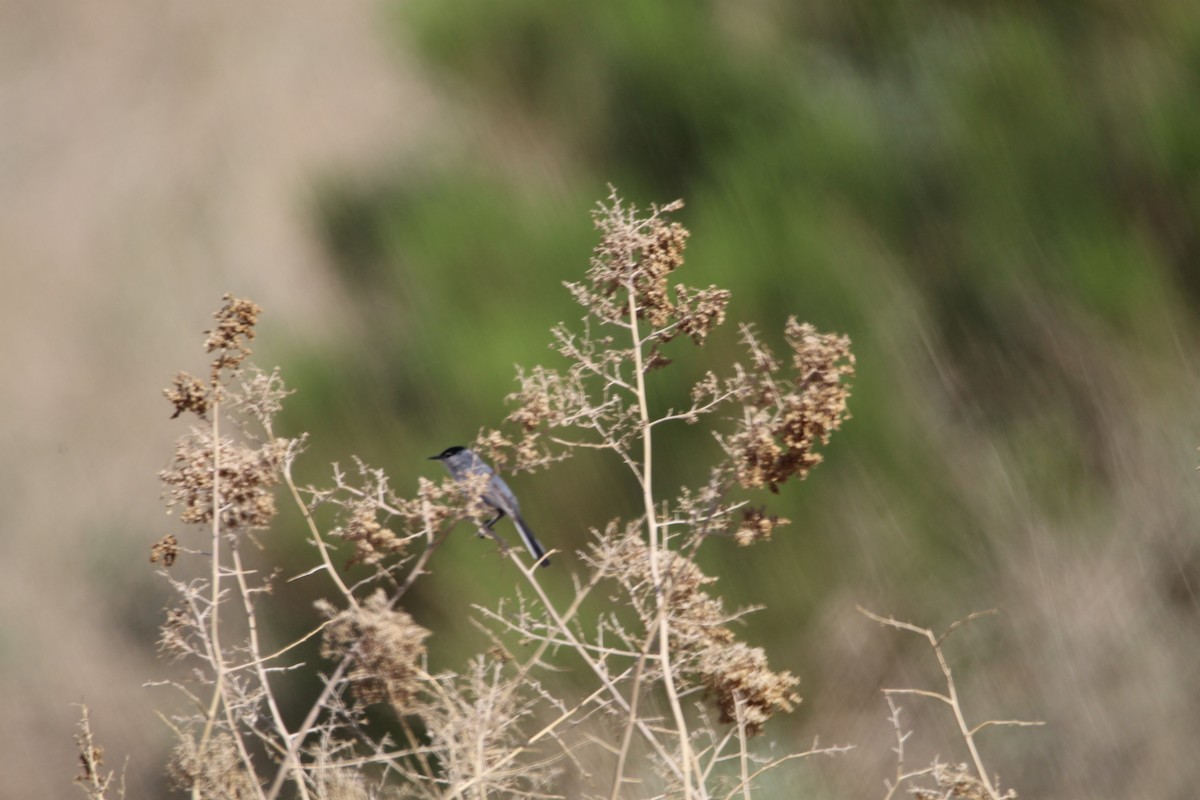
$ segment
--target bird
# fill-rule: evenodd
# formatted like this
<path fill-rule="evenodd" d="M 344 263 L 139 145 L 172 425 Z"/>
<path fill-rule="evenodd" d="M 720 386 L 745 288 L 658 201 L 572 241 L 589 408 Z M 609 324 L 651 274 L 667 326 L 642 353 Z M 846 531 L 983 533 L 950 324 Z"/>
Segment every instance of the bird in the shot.
<path fill-rule="evenodd" d="M 527 549 L 541 567 L 550 566 L 550 560 L 545 557 L 545 551 L 521 516 L 517 499 L 503 479 L 473 451 L 463 446 L 453 446 L 428 459 L 440 461 L 456 481 L 464 482 L 472 475 L 488 475 L 488 481 L 480 499 L 497 514 L 484 524 L 491 532 L 495 523 L 507 515 L 512 519 Z"/>

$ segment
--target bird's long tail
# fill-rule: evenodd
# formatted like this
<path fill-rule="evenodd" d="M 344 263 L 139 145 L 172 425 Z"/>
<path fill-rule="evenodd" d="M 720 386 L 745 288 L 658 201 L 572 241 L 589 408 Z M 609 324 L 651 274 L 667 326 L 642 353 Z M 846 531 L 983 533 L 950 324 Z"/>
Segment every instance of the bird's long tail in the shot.
<path fill-rule="evenodd" d="M 535 560 L 539 562 L 540 566 L 545 567 L 550 565 L 550 560 L 545 558 L 545 551 L 535 537 L 532 531 L 518 514 L 513 514 L 512 517 L 516 527 L 527 549 Z"/>

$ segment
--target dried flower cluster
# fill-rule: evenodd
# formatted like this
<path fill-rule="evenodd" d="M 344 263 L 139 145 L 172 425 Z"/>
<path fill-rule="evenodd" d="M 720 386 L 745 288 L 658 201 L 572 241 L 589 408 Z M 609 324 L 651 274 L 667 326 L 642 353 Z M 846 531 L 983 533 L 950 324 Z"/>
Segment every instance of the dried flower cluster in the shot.
<path fill-rule="evenodd" d="M 377 506 L 369 502 L 362 502 L 351 508 L 349 518 L 345 525 L 331 531 L 330 535 L 353 543 L 355 550 L 353 557 L 346 563 L 347 567 L 359 564 L 377 564 L 386 557 L 404 553 L 406 546 L 406 540 L 381 524 L 377 517 Z"/>
<path fill-rule="evenodd" d="M 267 528 L 277 512 L 272 489 L 279 481 L 279 470 L 288 444 L 280 440 L 271 441 L 255 449 L 226 437 L 215 441 L 208 432 L 194 431 L 178 441 L 171 467 L 159 474 L 167 489 L 168 508 L 181 507 L 180 518 L 184 523 L 211 524 L 214 510 L 214 484 L 219 494 L 216 506 L 220 511 L 220 525 L 227 532 Z"/>
<path fill-rule="evenodd" d="M 190 738 L 181 738 L 168 767 L 168 774 L 177 788 L 192 792 L 193 796 L 205 798 L 229 798 L 233 800 L 249 800 L 258 796 L 260 790 L 257 781 L 245 766 L 245 759 L 234 736 L 226 733 L 221 733 L 209 740 L 204 747 L 198 748 Z"/>
<path fill-rule="evenodd" d="M 614 190 L 607 205 L 601 205 L 593 214 L 594 223 L 601 236 L 587 273 L 587 283 L 567 283 L 568 287 L 578 302 L 603 322 L 617 322 L 628 319 L 631 309 L 650 326 L 645 339 L 654 345 L 648 367 L 665 366 L 670 361 L 658 353 L 657 345 L 665 344 L 680 335 L 688 335 L 697 344 L 703 344 L 711 330 L 724 321 L 730 293 L 714 286 L 696 290 L 681 284 L 670 285 L 670 275 L 684 264 L 683 254 L 689 233 L 681 224 L 667 221 L 665 216 L 682 208 L 681 200 L 653 210 L 647 218 L 640 217 L 637 208 L 625 205 Z"/>
<path fill-rule="evenodd" d="M 165 618 L 159 629 L 158 648 L 159 654 L 171 661 L 178 660 L 195 652 L 192 642 L 193 635 L 203 630 L 195 625 L 196 620 L 186 607 L 167 609 Z"/>
<path fill-rule="evenodd" d="M 769 540 L 774 529 L 779 526 L 789 524 L 790 520 L 771 514 L 767 514 L 762 508 L 743 511 L 741 523 L 734 535 L 735 541 L 741 546 L 747 546 L 760 541 Z"/>
<path fill-rule="evenodd" d="M 728 624 L 735 618 L 725 613 L 721 601 L 702 589 L 715 581 L 679 552 L 667 551 L 660 564 L 666 594 L 664 605 L 669 618 L 672 649 L 678 656 L 677 665 L 684 679 L 691 679 L 703 686 L 720 711 L 723 724 L 740 721 L 749 736 L 761 733 L 764 723 L 777 711 L 791 711 L 800 700 L 793 690 L 800 681 L 788 672 L 774 672 L 769 669 L 764 651 L 738 642 Z M 615 579 L 627 591 L 629 602 L 637 611 L 647 629 L 652 629 L 656 613 L 655 588 L 650 562 L 651 553 L 645 542 L 636 533 L 617 539 L 604 538 L 593 548 L 593 561 L 602 577 Z"/>
<path fill-rule="evenodd" d="M 163 390 L 163 394 L 171 402 L 175 409 L 172 419 L 176 418 L 185 412 L 191 412 L 203 420 L 208 412 L 209 402 L 209 391 L 205 384 L 197 378 L 185 372 L 179 372 L 174 378 L 171 386 Z"/>
<path fill-rule="evenodd" d="M 745 488 L 768 487 L 772 492 L 792 477 L 803 479 L 823 458 L 815 447 L 827 444 L 830 436 L 848 417 L 849 379 L 854 373 L 854 357 L 847 337 L 819 333 L 810 325 L 800 323 L 792 316 L 785 327 L 785 338 L 792 351 L 791 376 L 781 376 L 782 365 L 748 325 L 742 327 L 742 336 L 752 356 L 752 369 L 740 369 L 735 381 L 735 392 L 745 411 L 734 433 L 721 441 L 734 462 L 740 485 Z"/>
<path fill-rule="evenodd" d="M 348 657 L 353 663 L 349 675 L 359 700 L 365 704 L 387 702 L 403 713 L 412 706 L 414 697 L 421 691 L 425 651 L 424 640 L 432 633 L 416 623 L 406 611 L 390 609 L 387 597 L 382 591 L 376 591 L 361 605 L 338 612 L 324 600 L 319 603 L 317 608 L 332 621 L 324 630 L 321 652 L 325 658 L 336 660 Z"/>
<path fill-rule="evenodd" d="M 170 567 L 174 564 L 179 552 L 178 538 L 172 534 L 165 535 L 152 545 L 150 560 L 151 563 L 157 563 L 161 561 L 164 567 Z"/>
<path fill-rule="evenodd" d="M 218 356 L 211 362 L 211 380 L 214 387 L 220 383 L 222 370 L 236 370 L 253 353 L 247 343 L 255 337 L 255 328 L 261 309 L 256 303 L 227 294 L 223 296 L 224 306 L 213 314 L 218 324 L 209 331 L 205 346 L 207 353 L 217 352 Z"/>

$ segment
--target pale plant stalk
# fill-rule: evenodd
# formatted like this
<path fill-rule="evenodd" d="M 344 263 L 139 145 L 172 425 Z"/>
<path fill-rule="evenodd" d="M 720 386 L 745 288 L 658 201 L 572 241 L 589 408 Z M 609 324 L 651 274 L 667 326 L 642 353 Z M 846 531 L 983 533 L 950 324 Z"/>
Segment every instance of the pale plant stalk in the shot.
<path fill-rule="evenodd" d="M 215 676 L 212 697 L 206 713 L 206 722 L 196 751 L 199 764 L 205 758 L 218 712 L 223 709 L 230 732 L 243 766 L 250 775 L 254 774 L 253 764 L 240 734 L 231 703 L 225 696 L 227 672 L 220 637 L 221 575 L 221 533 L 220 514 L 221 510 L 220 489 L 220 400 L 214 400 L 212 407 L 212 535 L 210 615 L 209 635 L 211 640 L 210 655 Z M 193 799 L 200 800 L 201 781 L 195 781 L 192 787 Z M 253 784 L 258 798 L 263 799 L 261 788 L 255 780 Z M 259 653 L 255 649 L 251 654 L 256 660 Z"/>
<path fill-rule="evenodd" d="M 693 798 L 692 771 L 698 769 L 693 757 L 687 723 L 683 712 L 674 678 L 670 649 L 670 626 L 665 594 L 666 590 L 659 561 L 660 557 L 659 529 L 652 485 L 652 431 L 645 384 L 642 348 L 644 344 L 640 338 L 637 322 L 638 311 L 634 284 L 631 279 L 626 285 L 630 317 L 629 328 L 631 337 L 643 450 L 641 470 L 641 484 L 648 535 L 650 568 L 655 591 L 659 652 L 665 690 L 679 736 L 681 757 L 683 761 L 681 770 L 685 800 Z M 697 789 L 704 795 L 702 779 Z"/>
<path fill-rule="evenodd" d="M 749 774 L 749 766 L 746 730 L 744 716 L 744 707 L 740 701 L 738 703 L 736 724 L 739 746 L 739 772 L 741 783 L 743 787 L 743 800 L 751 800 L 751 786 Z"/>
<path fill-rule="evenodd" d="M 234 546 L 231 550 L 234 564 L 234 573 L 237 578 L 239 591 L 242 596 L 248 631 L 250 652 L 258 679 L 261 683 L 272 719 L 282 743 L 282 749 L 286 752 L 291 738 L 269 682 L 264 659 L 260 657 L 261 651 L 258 638 L 257 621 L 254 605 L 246 578 L 238 548 Z M 309 796 L 307 786 L 302 776 L 297 774 L 295 781 L 301 800 L 308 800 Z"/>
<path fill-rule="evenodd" d="M 333 690 L 344 675 L 350 663 L 349 653 L 337 667 L 296 733 L 285 738 L 286 750 L 284 760 L 276 774 L 264 800 L 275 800 L 287 776 L 298 766 L 297 755 L 304 740 L 311 731 L 320 713 Z M 317 543 L 326 572 L 349 603 L 357 609 L 358 602 L 334 566 L 319 529 L 300 493 L 291 473 L 291 459 L 282 464 L 281 473 L 293 499 L 303 516 L 312 539 Z M 302 771 L 295 769 L 295 782 L 302 786 L 304 779 Z"/>
<path fill-rule="evenodd" d="M 340 574 L 333 564 L 326 544 L 314 519 L 295 482 L 291 473 L 291 460 L 285 460 L 281 470 L 282 476 L 293 500 L 303 516 L 311 538 L 317 546 L 323 562 L 324 568 L 339 591 L 353 607 L 358 608 L 358 602 L 353 593 L 342 579 Z"/>
<path fill-rule="evenodd" d="M 213 471 L 211 539 L 211 587 L 209 640 L 215 676 L 212 696 L 206 714 L 206 722 L 197 747 L 197 757 L 202 759 L 210 738 L 223 691 L 224 667 L 219 635 L 220 573 L 220 534 L 219 463 L 220 454 L 219 425 L 220 405 L 218 400 L 214 400 L 212 408 L 212 455 Z M 200 800 L 201 783 L 197 780 L 192 787 L 193 800 Z"/>
<path fill-rule="evenodd" d="M 570 629 L 568 622 L 558 612 L 544 590 L 534 577 L 531 570 L 520 564 L 518 555 L 510 554 L 510 558 L 514 559 L 537 593 L 544 607 L 555 623 L 555 627 L 566 639 L 570 648 L 583 659 L 625 714 L 631 714 L 631 701 L 627 700 L 588 649 Z M 675 776 L 686 785 L 684 765 L 676 764 L 674 759 L 642 719 L 638 719 L 634 714 L 635 725 L 646 740 L 655 750 Z"/>
<path fill-rule="evenodd" d="M 637 719 L 641 687 L 645 664 L 656 632 L 652 629 L 648 634 L 637 662 L 630 695 L 630 709 L 622 737 L 613 783 L 610 800 L 618 800 L 621 787 L 625 781 L 624 774 L 626 761 L 632 740 L 634 725 Z"/>

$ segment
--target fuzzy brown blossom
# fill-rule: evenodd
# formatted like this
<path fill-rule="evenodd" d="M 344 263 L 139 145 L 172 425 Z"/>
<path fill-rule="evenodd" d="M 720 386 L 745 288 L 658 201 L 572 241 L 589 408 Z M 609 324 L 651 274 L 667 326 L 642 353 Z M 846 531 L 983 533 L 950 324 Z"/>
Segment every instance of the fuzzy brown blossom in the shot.
<path fill-rule="evenodd" d="M 277 513 L 271 488 L 278 483 L 280 466 L 288 445 L 286 440 L 269 441 L 259 448 L 251 448 L 227 438 L 222 438 L 214 460 L 213 438 L 208 432 L 195 431 L 177 441 L 174 459 L 170 468 L 159 473 L 161 480 L 166 484 L 168 509 L 182 507 L 180 518 L 185 523 L 211 523 L 213 514 L 214 470 L 218 484 L 221 527 L 227 531 L 266 528 Z"/>
<path fill-rule="evenodd" d="M 637 310 L 640 317 L 648 320 L 653 327 L 660 327 L 668 323 L 674 315 L 675 307 L 670 297 L 668 278 L 671 272 L 683 265 L 683 252 L 689 232 L 679 223 L 667 223 L 656 216 L 648 223 L 647 240 L 641 247 L 639 269 L 634 270 L 631 277 Z"/>
<path fill-rule="evenodd" d="M 720 711 L 722 723 L 731 723 L 741 719 L 749 736 L 760 733 L 765 722 L 777 711 L 791 711 L 801 700 L 793 691 L 800 681 L 788 672 L 774 672 L 769 669 L 764 651 L 738 642 L 728 624 L 732 618 L 725 613 L 721 601 L 702 590 L 717 579 L 707 576 L 687 557 L 675 551 L 661 551 L 659 568 L 665 588 L 664 605 L 670 624 L 672 650 L 678 655 L 677 665 L 685 679 L 693 679 L 702 686 Z M 635 531 L 621 537 L 602 541 L 593 548 L 594 563 L 605 576 L 616 578 L 628 593 L 645 625 L 651 625 L 655 615 L 650 549 Z"/>
<path fill-rule="evenodd" d="M 774 528 L 783 525 L 789 524 L 790 520 L 771 514 L 767 514 L 764 509 L 751 509 L 743 512 L 740 526 L 734 534 L 734 538 L 739 546 L 748 546 L 757 542 L 770 539 Z"/>
<path fill-rule="evenodd" d="M 221 733 L 210 738 L 201 753 L 196 744 L 190 737 L 181 737 L 168 768 L 168 774 L 177 788 L 190 791 L 196 796 L 204 798 L 225 798 L 229 800 L 249 800 L 263 796 L 255 778 L 246 770 L 234 739 L 229 733 Z"/>
<path fill-rule="evenodd" d="M 677 303 L 679 310 L 678 332 L 691 338 L 696 345 L 703 345 L 709 332 L 718 325 L 723 324 L 731 292 L 711 286 L 706 289 L 696 290 L 680 285 L 677 289 Z"/>
<path fill-rule="evenodd" d="M 381 590 L 371 595 L 361 606 L 349 608 L 337 614 L 326 601 L 319 601 L 318 608 L 332 620 L 323 633 L 321 655 L 328 659 L 340 659 L 350 655 L 354 663 L 349 676 L 363 705 L 387 701 L 402 713 L 408 711 L 421 688 L 422 663 L 426 650 L 424 641 L 432 632 L 417 624 L 406 611 L 390 609 L 385 593 Z"/>
<path fill-rule="evenodd" d="M 163 394 L 173 404 L 175 411 L 171 418 L 174 419 L 187 411 L 193 412 L 201 419 L 205 418 L 209 405 L 209 391 L 202 381 L 185 372 L 180 372 L 173 378 L 171 386 L 163 390 Z"/>
<path fill-rule="evenodd" d="M 779 485 L 794 477 L 802 479 L 824 458 L 815 448 L 827 444 L 831 434 L 848 418 L 847 404 L 850 392 L 848 381 L 854 374 L 854 360 L 848 337 L 818 333 L 815 328 L 792 317 L 785 326 L 785 339 L 792 350 L 791 377 L 780 376 L 782 365 L 747 325 L 743 327 L 743 340 L 750 349 L 753 369 L 740 371 L 735 381 L 737 396 L 745 408 L 735 433 L 721 441 L 734 461 L 739 483 L 745 488 L 767 487 L 777 493 Z"/>
<path fill-rule="evenodd" d="M 403 554 L 406 548 L 406 540 L 381 524 L 377 518 L 376 504 L 363 502 L 352 507 L 346 524 L 332 531 L 331 535 L 353 543 L 356 554 L 346 563 L 347 567 L 359 564 L 377 564 L 387 556 Z"/>
<path fill-rule="evenodd" d="M 214 328 L 205 332 L 209 335 L 204 345 L 207 352 L 219 352 L 218 356 L 211 364 L 211 379 L 214 386 L 220 382 L 220 372 L 224 369 L 236 370 L 252 353 L 247 343 L 255 337 L 255 326 L 262 309 L 253 301 L 236 297 L 228 293 L 223 296 L 224 306 L 212 315 L 218 322 Z"/>
<path fill-rule="evenodd" d="M 614 190 L 607 205 L 601 204 L 593 213 L 594 223 L 602 237 L 595 250 L 587 276 L 591 286 L 568 284 L 569 288 L 580 302 L 603 320 L 614 322 L 626 318 L 629 310 L 620 290 L 631 290 L 639 316 L 657 327 L 666 324 L 674 310 L 668 287 L 668 275 L 681 265 L 688 232 L 681 224 L 665 222 L 664 215 L 682 208 L 682 201 L 676 201 L 660 208 L 654 208 L 648 217 L 642 218 L 635 207 L 626 207 Z"/>
<path fill-rule="evenodd" d="M 151 563 L 158 563 L 160 560 L 164 567 L 172 567 L 179 553 L 178 539 L 172 534 L 167 534 L 152 545 L 150 560 Z"/>
<path fill-rule="evenodd" d="M 480 454 L 483 459 L 501 471 L 508 466 L 514 446 L 513 441 L 498 430 L 489 430 L 480 433 L 471 449 Z"/>
<path fill-rule="evenodd" d="M 710 331 L 723 322 L 730 293 L 713 286 L 699 290 L 671 283 L 670 276 L 684 264 L 684 250 L 690 233 L 683 225 L 666 220 L 667 215 L 684 207 L 679 200 L 661 207 L 654 206 L 644 217 L 636 207 L 626 205 L 613 189 L 607 204 L 602 204 L 593 212 L 593 220 L 602 237 L 595 249 L 587 275 L 588 283 L 567 283 L 568 288 L 577 301 L 602 321 L 616 324 L 628 320 L 631 302 L 639 319 L 647 322 L 651 330 L 642 332 L 647 339 L 663 345 L 681 334 L 688 336 L 697 344 L 702 344 Z M 647 370 L 664 366 L 670 360 L 658 352 L 646 365 Z"/>

